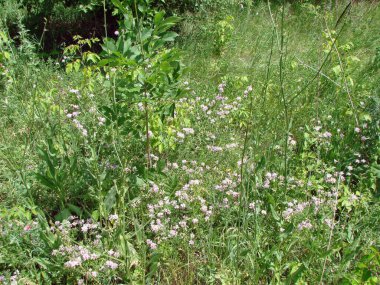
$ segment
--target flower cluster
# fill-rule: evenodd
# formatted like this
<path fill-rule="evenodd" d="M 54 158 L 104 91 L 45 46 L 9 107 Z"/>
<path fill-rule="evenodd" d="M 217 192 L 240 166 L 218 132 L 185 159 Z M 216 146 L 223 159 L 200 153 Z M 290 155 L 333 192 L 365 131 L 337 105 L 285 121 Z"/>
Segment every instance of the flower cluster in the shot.
<path fill-rule="evenodd" d="M 77 118 L 81 113 L 79 110 L 80 110 L 79 106 L 77 105 L 72 104 L 71 107 L 71 111 L 65 109 L 64 112 L 65 113 L 67 118 L 71 120 L 75 127 L 81 132 L 84 137 L 86 137 L 88 136 L 88 132 L 86 128 L 85 128 Z"/>

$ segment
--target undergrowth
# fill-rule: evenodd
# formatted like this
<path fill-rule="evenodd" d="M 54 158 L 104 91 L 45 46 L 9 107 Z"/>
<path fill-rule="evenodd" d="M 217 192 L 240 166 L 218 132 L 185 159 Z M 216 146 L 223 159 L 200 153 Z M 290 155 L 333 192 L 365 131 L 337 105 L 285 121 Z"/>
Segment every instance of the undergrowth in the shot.
<path fill-rule="evenodd" d="M 75 37 L 57 59 L 41 60 L 38 56 L 39 42 L 30 37 L 20 17 L 18 38 L 12 37 L 2 20 L 0 34 L 0 76 L 1 120 L 0 169 L 0 284 L 378 284 L 380 279 L 379 200 L 379 150 L 380 10 L 377 3 L 350 3 L 330 9 L 309 3 L 281 4 L 220 1 L 219 7 L 201 0 L 193 10 L 179 17 L 172 11 L 180 11 L 192 3 L 179 7 L 169 1 L 157 7 L 175 7 L 167 14 L 148 1 L 113 1 L 111 5 L 119 26 L 107 39 Z M 99 44 L 103 52 L 95 53 L 92 47 Z"/>

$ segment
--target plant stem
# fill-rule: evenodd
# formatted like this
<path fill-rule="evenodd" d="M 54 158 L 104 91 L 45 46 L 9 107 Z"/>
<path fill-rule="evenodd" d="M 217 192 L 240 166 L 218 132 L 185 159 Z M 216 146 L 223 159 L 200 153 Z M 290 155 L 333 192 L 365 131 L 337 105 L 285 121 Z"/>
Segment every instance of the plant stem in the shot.
<path fill-rule="evenodd" d="M 283 72 L 284 66 L 283 68 L 284 62 L 284 26 L 285 4 L 285 0 L 283 0 L 282 4 L 281 27 L 281 32 L 280 55 L 280 93 L 284 108 L 285 129 L 285 133 L 284 156 L 284 173 L 285 193 L 287 190 L 287 186 L 288 180 L 287 176 L 288 172 L 288 148 L 289 128 L 288 107 L 284 90 L 284 76 Z"/>
<path fill-rule="evenodd" d="M 104 20 L 104 24 L 105 36 L 107 39 L 107 18 L 106 14 L 107 10 L 106 9 L 106 5 L 105 0 L 103 0 L 103 10 Z"/>

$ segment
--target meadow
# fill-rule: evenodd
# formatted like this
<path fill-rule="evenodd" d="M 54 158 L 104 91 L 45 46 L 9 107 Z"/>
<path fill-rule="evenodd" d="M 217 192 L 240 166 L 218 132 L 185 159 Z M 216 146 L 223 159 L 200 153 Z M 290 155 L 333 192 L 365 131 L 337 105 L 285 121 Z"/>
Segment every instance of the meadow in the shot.
<path fill-rule="evenodd" d="M 323 284 L 380 284 L 380 274 L 380 6 L 377 1 L 282 1 L 188 0 L 184 1 L 118 0 L 60 1 L 0 1 L 0 284 Z M 71 39 L 58 43 L 64 24 L 86 19 L 87 15 L 96 15 L 99 37 L 79 34 L 88 27 L 82 23 Z M 40 30 L 36 33 L 33 19 L 39 19 Z M 50 18 L 43 18 L 43 12 L 49 11 Z M 48 26 L 53 20 L 60 24 Z"/>

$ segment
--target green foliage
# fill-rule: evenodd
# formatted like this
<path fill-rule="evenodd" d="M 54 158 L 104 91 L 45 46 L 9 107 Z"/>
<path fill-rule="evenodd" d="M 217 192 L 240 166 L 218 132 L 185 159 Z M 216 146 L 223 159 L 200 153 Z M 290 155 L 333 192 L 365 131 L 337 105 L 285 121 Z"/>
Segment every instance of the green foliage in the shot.
<path fill-rule="evenodd" d="M 344 15 L 307 2 L 283 7 L 269 3 L 251 5 L 251 1 L 151 1 L 147 0 L 77 1 L 41 1 L 24 1 L 34 15 L 45 12 L 43 7 L 62 12 L 60 20 L 77 22 L 77 16 L 102 10 L 104 6 L 118 21 L 118 28 L 110 24 L 113 33 L 101 39 L 79 33 L 66 43 L 59 58 L 42 61 L 37 57 L 38 43 L 34 43 L 25 28 L 23 6 L 11 1 L 7 2 L 0 32 L 0 222 L 0 284 L 21 284 L 376 284 L 379 280 L 379 160 L 380 148 L 379 131 L 380 109 L 378 83 L 379 7 L 364 3 Z M 20 34 L 14 37 L 8 19 L 18 19 L 15 26 Z M 197 11 L 179 18 L 175 13 L 186 10 Z"/>
<path fill-rule="evenodd" d="M 342 284 L 376 284 L 379 282 L 380 262 L 380 255 L 379 250 L 375 247 L 370 247 L 367 251 L 361 258 L 357 265 L 357 266 L 353 272 L 347 275 Z"/>

